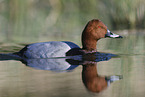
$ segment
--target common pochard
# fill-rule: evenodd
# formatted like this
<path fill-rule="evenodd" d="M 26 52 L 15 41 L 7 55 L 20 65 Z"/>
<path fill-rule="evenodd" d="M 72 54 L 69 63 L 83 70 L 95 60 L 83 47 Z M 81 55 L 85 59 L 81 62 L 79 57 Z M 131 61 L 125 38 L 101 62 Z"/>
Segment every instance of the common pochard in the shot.
<path fill-rule="evenodd" d="M 44 58 L 61 57 L 76 55 L 79 55 L 87 53 L 96 52 L 96 48 L 97 42 L 99 39 L 107 37 L 112 38 L 122 38 L 122 36 L 115 34 L 108 30 L 107 26 L 104 25 L 103 22 L 97 19 L 92 19 L 94 20 L 89 21 L 84 29 L 82 33 L 82 48 L 81 48 L 76 44 L 72 42 L 66 41 L 57 41 L 43 42 L 30 44 L 26 46 L 21 50 L 19 52 L 15 53 L 14 54 L 18 55 L 23 58 Z"/>

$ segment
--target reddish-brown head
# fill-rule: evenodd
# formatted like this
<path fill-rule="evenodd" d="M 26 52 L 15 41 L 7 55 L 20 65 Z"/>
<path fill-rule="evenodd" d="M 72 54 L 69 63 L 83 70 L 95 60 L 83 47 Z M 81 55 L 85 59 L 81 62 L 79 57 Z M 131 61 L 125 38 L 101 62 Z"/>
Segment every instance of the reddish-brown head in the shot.
<path fill-rule="evenodd" d="M 93 39 L 98 40 L 101 38 L 104 38 L 106 33 L 107 33 L 107 28 L 103 23 L 102 21 L 101 23 L 101 21 L 97 19 L 92 19 L 94 20 L 89 21 L 84 30 L 82 34 L 82 39 L 86 38 L 91 39 L 89 38 Z"/>
<path fill-rule="evenodd" d="M 97 19 L 92 19 L 94 20 L 89 21 L 84 30 L 83 29 L 82 37 L 82 41 L 83 49 L 89 51 L 95 50 L 96 48 L 97 41 L 102 38 L 108 37 L 113 38 L 122 38 L 122 37 L 113 33 L 106 28 L 108 27 L 104 25 L 103 22 Z"/>
<path fill-rule="evenodd" d="M 92 19 L 94 20 L 89 21 L 84 30 L 82 34 L 82 41 L 83 49 L 91 51 L 96 49 L 96 44 L 98 39 L 99 40 L 100 38 L 104 38 L 106 33 L 107 33 L 107 28 L 103 23 L 102 21 L 101 23 L 101 21 L 97 19 Z"/>

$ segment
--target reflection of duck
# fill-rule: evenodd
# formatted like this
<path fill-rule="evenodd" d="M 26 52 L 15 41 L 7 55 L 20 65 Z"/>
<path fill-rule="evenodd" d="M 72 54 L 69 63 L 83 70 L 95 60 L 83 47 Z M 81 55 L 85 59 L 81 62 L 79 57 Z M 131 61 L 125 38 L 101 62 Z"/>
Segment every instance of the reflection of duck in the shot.
<path fill-rule="evenodd" d="M 77 66 L 82 65 L 83 69 L 82 70 L 82 80 L 87 89 L 92 92 L 96 92 L 96 93 L 100 92 L 106 88 L 110 85 L 110 83 L 114 82 L 114 81 L 122 79 L 122 76 L 113 76 L 103 77 L 98 75 L 97 68 L 97 62 L 103 61 L 107 61 L 108 60 L 112 57 L 117 56 L 112 54 L 106 53 L 102 53 L 96 52 L 98 53 L 91 53 L 80 56 L 71 56 L 64 58 L 59 58 L 41 59 L 27 59 L 25 60 L 25 64 L 30 67 L 37 69 L 53 71 L 58 72 L 64 72 L 72 70 L 76 68 Z M 81 58 L 78 58 L 79 57 Z M 80 60 L 77 60 L 78 59 Z"/>
<path fill-rule="evenodd" d="M 103 53 L 97 52 L 95 53 L 90 53 L 82 55 L 71 56 L 55 58 L 41 58 L 31 59 L 23 58 L 23 60 L 21 60 L 25 65 L 30 67 L 33 68 L 41 70 L 46 70 L 58 72 L 66 72 L 75 69 L 77 66 L 82 65 L 83 69 L 82 70 L 82 79 L 84 84 L 89 91 L 94 92 L 100 92 L 106 88 L 112 82 L 121 79 L 121 76 L 113 76 L 103 77 L 98 75 L 97 69 L 96 64 L 97 66 L 97 62 L 104 61 L 106 61 L 117 55 L 107 53 Z M 2 54 L 1 56 L 0 54 L 0 60 L 6 59 L 8 57 Z"/>
<path fill-rule="evenodd" d="M 85 63 L 83 66 L 82 75 L 82 79 L 84 84 L 89 91 L 93 92 L 97 92 L 97 93 L 102 91 L 103 90 L 109 85 L 110 85 L 110 83 L 117 80 L 122 79 L 122 77 L 120 76 L 115 76 L 103 77 L 98 75 L 97 68 L 97 63 L 92 62 L 94 63 L 92 63 L 88 62 L 90 63 Z"/>
<path fill-rule="evenodd" d="M 98 40 L 102 38 L 108 37 L 113 38 L 122 38 L 121 36 L 114 34 L 108 30 L 106 26 L 99 20 L 98 19 L 94 19 L 90 21 L 89 21 L 84 30 L 83 29 L 82 38 L 82 49 L 81 49 L 75 44 L 71 42 L 65 41 L 53 41 L 47 42 L 35 43 L 28 45 L 18 52 L 10 55 L 9 53 L 9 55 L 16 59 L 25 58 L 31 59 L 32 58 L 42 58 L 59 57 L 63 57 L 73 55 L 81 55 L 85 53 L 89 53 L 96 52 L 96 45 Z"/>

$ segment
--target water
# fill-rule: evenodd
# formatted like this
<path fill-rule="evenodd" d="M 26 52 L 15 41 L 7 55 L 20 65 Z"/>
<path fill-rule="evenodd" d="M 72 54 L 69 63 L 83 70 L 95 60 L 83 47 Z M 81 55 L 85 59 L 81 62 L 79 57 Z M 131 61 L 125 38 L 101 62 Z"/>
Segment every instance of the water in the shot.
<path fill-rule="evenodd" d="M 85 86 L 82 79 L 82 72 L 83 66 L 79 65 L 71 71 L 55 72 L 56 71 L 44 70 L 40 70 L 27 66 L 21 62 L 19 61 L 12 60 L 6 61 L 0 61 L 0 97 L 97 97 L 133 97 L 144 97 L 145 93 L 145 58 L 145 34 L 139 32 L 135 34 L 125 34 L 122 36 L 127 36 L 122 39 L 105 39 L 99 40 L 97 47 L 99 52 L 111 53 L 114 54 L 118 55 L 117 57 L 113 57 L 109 60 L 105 60 L 95 63 L 94 67 L 87 67 L 90 68 L 94 68 L 91 70 L 97 71 L 94 73 L 97 73 L 99 77 L 107 77 L 115 75 L 122 76 L 123 76 L 123 78 L 117 81 L 115 81 L 98 93 L 94 93 L 85 87 Z M 0 45 L 0 49 L 1 53 L 5 53 L 18 51 L 19 49 L 23 47 L 23 45 L 21 44 L 13 44 L 7 45 L 7 43 L 3 43 Z M 77 43 L 75 40 L 73 41 Z"/>

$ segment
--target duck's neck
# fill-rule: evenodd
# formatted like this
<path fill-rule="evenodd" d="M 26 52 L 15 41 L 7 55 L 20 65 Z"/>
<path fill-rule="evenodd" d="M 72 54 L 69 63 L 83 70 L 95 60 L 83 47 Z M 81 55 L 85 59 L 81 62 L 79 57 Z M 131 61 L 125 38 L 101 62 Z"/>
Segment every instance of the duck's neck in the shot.
<path fill-rule="evenodd" d="M 82 47 L 83 45 L 82 49 L 86 51 L 96 51 L 97 41 L 98 40 L 90 39 L 85 38 L 87 39 L 82 38 Z"/>
<path fill-rule="evenodd" d="M 84 30 L 82 34 L 82 47 L 83 45 L 82 49 L 86 51 L 95 51 L 96 50 L 97 40 L 99 40 L 94 37 L 94 34 L 91 33 L 94 33 L 91 27 L 88 26 L 90 25 L 87 25 Z"/>

